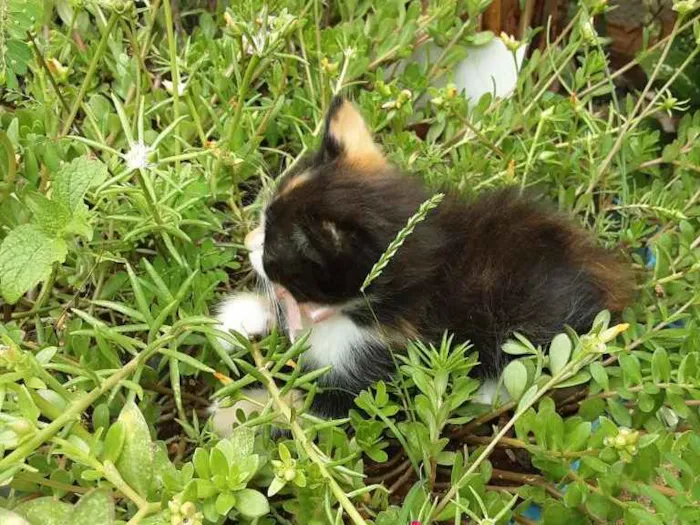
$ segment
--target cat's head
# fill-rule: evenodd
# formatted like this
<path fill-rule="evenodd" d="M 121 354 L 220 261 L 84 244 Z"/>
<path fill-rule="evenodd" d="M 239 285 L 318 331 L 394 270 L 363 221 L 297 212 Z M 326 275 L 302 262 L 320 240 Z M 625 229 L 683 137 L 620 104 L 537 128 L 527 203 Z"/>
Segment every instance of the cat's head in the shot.
<path fill-rule="evenodd" d="M 297 301 L 334 305 L 359 297 L 363 280 L 397 233 L 426 197 L 422 184 L 412 178 L 403 176 L 391 166 L 374 141 L 367 125 L 354 105 L 346 100 L 336 97 L 329 110 L 320 149 L 303 160 L 298 167 L 279 181 L 273 195 L 263 210 L 261 225 L 247 236 L 246 241 L 253 267 L 260 276 L 287 289 Z"/>

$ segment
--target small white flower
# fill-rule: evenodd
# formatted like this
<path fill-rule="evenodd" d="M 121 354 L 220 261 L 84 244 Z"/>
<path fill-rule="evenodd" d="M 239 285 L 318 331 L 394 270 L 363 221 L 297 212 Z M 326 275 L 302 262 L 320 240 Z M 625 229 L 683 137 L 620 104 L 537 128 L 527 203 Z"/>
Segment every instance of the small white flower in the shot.
<path fill-rule="evenodd" d="M 130 150 L 126 153 L 125 158 L 126 163 L 129 169 L 132 170 L 140 169 L 148 167 L 149 163 L 148 159 L 152 149 L 141 142 L 138 142 L 133 144 Z"/>
<path fill-rule="evenodd" d="M 247 55 L 262 55 L 268 41 L 266 37 L 266 33 L 263 29 L 252 35 L 252 41 L 250 41 L 246 35 L 242 35 L 242 41 L 245 51 Z M 270 35 L 274 35 L 271 32 Z"/>

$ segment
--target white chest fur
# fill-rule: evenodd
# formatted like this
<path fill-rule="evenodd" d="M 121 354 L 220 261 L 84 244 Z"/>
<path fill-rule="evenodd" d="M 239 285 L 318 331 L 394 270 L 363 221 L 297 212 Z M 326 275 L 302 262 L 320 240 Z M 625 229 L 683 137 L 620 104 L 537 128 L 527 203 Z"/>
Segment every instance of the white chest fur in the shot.
<path fill-rule="evenodd" d="M 314 368 L 321 368 L 329 365 L 333 366 L 332 373 L 340 375 L 351 375 L 356 367 L 355 359 L 356 349 L 364 344 L 378 340 L 378 336 L 368 329 L 360 327 L 343 314 L 335 314 L 327 319 L 314 324 L 308 339 L 309 348 L 303 358 L 309 360 Z"/>

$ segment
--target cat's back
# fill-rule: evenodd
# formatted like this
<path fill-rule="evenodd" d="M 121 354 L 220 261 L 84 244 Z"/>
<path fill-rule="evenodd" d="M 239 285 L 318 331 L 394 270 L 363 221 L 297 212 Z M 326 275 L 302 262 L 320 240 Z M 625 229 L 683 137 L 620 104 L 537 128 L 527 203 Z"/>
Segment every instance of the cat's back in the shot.
<path fill-rule="evenodd" d="M 532 337 L 545 339 L 567 324 L 577 329 L 586 329 L 597 312 L 603 309 L 619 312 L 631 301 L 634 285 L 630 268 L 610 252 L 599 246 L 593 237 L 570 218 L 528 196 L 521 196 L 517 188 L 489 192 L 471 200 L 450 199 L 439 219 L 449 241 L 445 251 L 441 290 L 435 302 L 442 305 L 442 314 L 453 328 L 501 335 L 510 330 L 529 332 Z"/>

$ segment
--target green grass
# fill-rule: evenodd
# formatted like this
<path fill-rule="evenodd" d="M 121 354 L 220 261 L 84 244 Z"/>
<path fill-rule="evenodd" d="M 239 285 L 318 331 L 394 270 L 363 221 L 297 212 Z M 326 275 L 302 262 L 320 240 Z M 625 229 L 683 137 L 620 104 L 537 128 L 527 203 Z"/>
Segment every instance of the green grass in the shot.
<path fill-rule="evenodd" d="M 435 87 L 467 53 L 467 45 L 487 41 L 492 35 L 478 32 L 476 20 L 489 2 L 421 2 L 242 1 L 211 11 L 206 2 L 154 2 L 138 9 L 129 2 L 50 3 L 10 0 L 0 10 L 0 90 L 0 285 L 3 320 L 0 330 L 0 522 L 68 524 L 320 523 L 509 523 L 537 503 L 544 523 L 700 523 L 700 417 L 700 203 L 700 113 L 669 92 L 698 54 L 698 43 L 670 68 L 662 66 L 677 36 L 688 46 L 698 35 L 698 13 L 687 0 L 672 35 L 653 47 L 649 83 L 640 93 L 615 94 L 604 41 L 591 34 L 590 15 L 606 8 L 590 1 L 580 6 L 559 40 L 526 61 L 514 96 L 502 101 L 485 96 L 471 107 L 451 85 Z M 353 96 L 393 162 L 436 189 L 436 196 L 417 212 L 366 279 L 367 287 L 447 186 L 470 194 L 506 185 L 537 191 L 594 232 L 602 244 L 622 251 L 639 271 L 637 302 L 615 327 L 603 311 L 589 334 L 562 333 L 545 349 L 518 338 L 504 348 L 519 357 L 504 373 L 503 384 L 515 401 L 486 408 L 469 402 L 479 384 L 468 376 L 479 350 L 447 337 L 435 347 L 412 343 L 397 359 L 397 377 L 357 397 L 358 411 L 341 421 L 320 421 L 285 404 L 285 395 L 292 387 L 304 390 L 308 407 L 318 376 L 282 366 L 304 354 L 304 338 L 292 345 L 279 333 L 254 343 L 214 329 L 210 310 L 225 293 L 251 286 L 253 280 L 241 239 L 256 223 L 259 193 L 317 143 L 325 109 L 337 92 Z M 228 439 L 219 441 L 208 429 L 206 408 L 212 400 L 227 403 L 255 384 L 267 387 L 272 400 Z M 397 62 L 430 42 L 443 48 L 430 64 L 396 68 Z M 660 110 L 681 117 L 676 134 L 662 134 L 654 117 Z M 272 420 L 281 421 L 291 434 L 275 442 L 271 439 Z M 226 353 L 217 337 L 227 338 L 236 350 Z"/>

